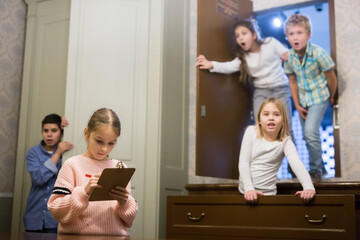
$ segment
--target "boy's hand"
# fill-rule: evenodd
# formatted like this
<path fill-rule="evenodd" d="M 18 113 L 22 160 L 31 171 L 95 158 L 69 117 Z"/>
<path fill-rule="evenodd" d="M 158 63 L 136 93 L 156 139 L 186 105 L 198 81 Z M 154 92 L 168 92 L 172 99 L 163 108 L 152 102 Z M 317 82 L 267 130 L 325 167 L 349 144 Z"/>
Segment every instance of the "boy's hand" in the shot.
<path fill-rule="evenodd" d="M 62 118 L 61 116 L 61 129 L 65 129 L 63 128 L 69 125 L 68 121 L 65 117 L 64 115 Z"/>
<path fill-rule="evenodd" d="M 97 174 L 95 174 L 91 176 L 89 181 L 85 187 L 84 188 L 84 189 L 86 193 L 86 194 L 90 196 L 95 188 L 102 188 L 102 186 L 97 184 L 99 178 L 101 174 L 99 173 Z"/>
<path fill-rule="evenodd" d="M 330 97 L 329 100 L 331 108 L 332 107 L 333 107 L 335 102 L 334 97 Z"/>
<path fill-rule="evenodd" d="M 211 69 L 213 68 L 213 64 L 209 61 L 207 60 L 205 56 L 201 55 L 199 55 L 196 59 L 196 66 L 199 66 L 200 69 Z"/>
<path fill-rule="evenodd" d="M 306 203 L 310 202 L 314 197 L 315 195 L 315 190 L 311 189 L 306 189 L 302 191 L 298 191 L 294 194 L 298 196 L 299 195 L 302 200 Z"/>
<path fill-rule="evenodd" d="M 109 194 L 112 199 L 117 200 L 120 205 L 122 205 L 126 203 L 129 196 L 129 193 L 126 188 L 125 188 L 118 186 L 116 188 L 112 189 L 110 193 Z"/>
<path fill-rule="evenodd" d="M 63 154 L 63 153 L 72 149 L 73 148 L 73 144 L 70 142 L 64 141 L 62 141 L 58 143 L 58 146 L 55 153 L 51 156 L 51 161 L 56 165 Z"/>
<path fill-rule="evenodd" d="M 296 108 L 298 111 L 301 118 L 306 119 L 307 115 L 307 110 L 300 106 L 297 106 Z"/>
<path fill-rule="evenodd" d="M 57 152 L 61 155 L 65 152 L 71 150 L 73 148 L 73 144 L 71 142 L 65 141 L 61 141 L 58 145 L 58 147 L 56 151 Z"/>
<path fill-rule="evenodd" d="M 244 195 L 245 201 L 249 203 L 257 203 L 258 197 L 258 195 L 261 196 L 265 195 L 262 193 L 264 192 L 253 190 L 249 190 L 244 193 Z"/>

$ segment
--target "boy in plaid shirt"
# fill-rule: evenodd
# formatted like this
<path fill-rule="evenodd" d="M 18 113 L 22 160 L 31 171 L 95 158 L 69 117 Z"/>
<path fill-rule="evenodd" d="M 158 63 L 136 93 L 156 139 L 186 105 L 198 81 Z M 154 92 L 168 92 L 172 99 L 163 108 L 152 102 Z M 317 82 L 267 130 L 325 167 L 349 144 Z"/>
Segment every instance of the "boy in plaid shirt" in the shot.
<path fill-rule="evenodd" d="M 311 34 L 311 27 L 309 18 L 300 14 L 294 14 L 289 17 L 285 23 L 285 33 L 292 48 L 289 52 L 289 57 L 284 63 L 285 72 L 289 78 L 290 90 L 295 106 L 299 113 L 305 142 L 309 152 L 310 169 L 309 172 L 313 180 L 321 180 L 322 175 L 325 174 L 323 165 L 321 143 L 319 132 L 319 128 L 323 117 L 329 102 L 332 106 L 334 103 L 334 97 L 337 86 L 337 78 L 334 71 L 334 62 L 325 50 L 318 46 L 309 42 Z"/>

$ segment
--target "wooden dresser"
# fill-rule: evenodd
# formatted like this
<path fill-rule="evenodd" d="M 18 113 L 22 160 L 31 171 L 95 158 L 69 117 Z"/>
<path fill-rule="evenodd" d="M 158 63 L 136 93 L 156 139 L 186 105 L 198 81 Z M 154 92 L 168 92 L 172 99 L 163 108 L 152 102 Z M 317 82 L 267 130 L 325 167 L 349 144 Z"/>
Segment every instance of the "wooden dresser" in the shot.
<path fill-rule="evenodd" d="M 360 239 L 360 182 L 351 182 L 347 181 L 337 182 L 322 182 L 314 183 L 317 193 L 314 201 L 309 204 L 304 204 L 300 198 L 293 195 L 296 191 L 301 189 L 300 183 L 293 181 L 278 182 L 278 196 L 261 196 L 257 205 L 248 205 L 237 189 L 237 184 L 187 184 L 188 196 L 167 196 L 167 238 L 182 239 L 302 239 L 335 239 L 348 240 Z"/>

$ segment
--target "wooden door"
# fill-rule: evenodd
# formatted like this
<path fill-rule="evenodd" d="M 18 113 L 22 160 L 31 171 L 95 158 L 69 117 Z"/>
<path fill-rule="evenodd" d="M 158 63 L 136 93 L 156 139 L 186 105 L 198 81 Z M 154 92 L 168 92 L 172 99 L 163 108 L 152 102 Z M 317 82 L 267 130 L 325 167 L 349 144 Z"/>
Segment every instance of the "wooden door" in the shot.
<path fill-rule="evenodd" d="M 197 70 L 197 107 L 196 146 L 196 175 L 237 179 L 238 177 L 238 157 L 243 133 L 249 121 L 250 112 L 252 104 L 249 91 L 240 85 L 238 79 L 238 72 L 232 75 L 211 73 L 207 70 Z M 205 55 L 209 60 L 226 61 L 231 61 L 235 56 L 232 51 L 233 43 L 233 26 L 236 21 L 250 16 L 252 12 L 252 2 L 248 0 L 198 0 L 197 53 Z"/>

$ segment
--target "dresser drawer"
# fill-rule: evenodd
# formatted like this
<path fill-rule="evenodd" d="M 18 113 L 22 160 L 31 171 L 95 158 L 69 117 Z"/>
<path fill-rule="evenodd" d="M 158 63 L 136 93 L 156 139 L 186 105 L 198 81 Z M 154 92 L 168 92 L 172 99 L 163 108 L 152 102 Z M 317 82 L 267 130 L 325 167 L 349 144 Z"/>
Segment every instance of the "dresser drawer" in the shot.
<path fill-rule="evenodd" d="M 167 237 L 186 236 L 225 236 L 230 238 L 238 236 L 249 237 L 270 237 L 276 239 L 356 239 L 355 226 L 355 202 L 354 195 L 317 195 L 314 201 L 310 204 L 304 204 L 300 198 L 292 195 L 272 196 L 261 196 L 257 205 L 250 205 L 245 202 L 243 196 L 227 195 L 212 196 L 200 195 L 198 196 L 168 196 L 167 201 Z"/>

